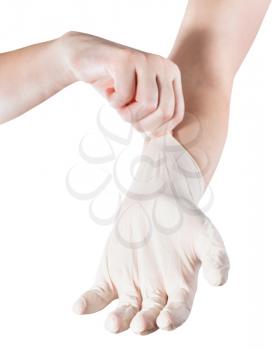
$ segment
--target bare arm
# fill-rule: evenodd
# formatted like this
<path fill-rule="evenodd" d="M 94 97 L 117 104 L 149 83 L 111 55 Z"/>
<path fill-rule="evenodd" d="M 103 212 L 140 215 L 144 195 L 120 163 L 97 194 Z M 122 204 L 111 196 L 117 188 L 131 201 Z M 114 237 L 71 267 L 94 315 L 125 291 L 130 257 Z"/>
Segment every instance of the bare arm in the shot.
<path fill-rule="evenodd" d="M 178 125 L 174 132 L 175 138 L 188 149 L 204 172 L 205 181 L 209 182 L 218 163 L 223 148 L 227 133 L 231 91 L 234 77 L 247 53 L 257 33 L 270 2 L 270 0 L 227 0 L 223 1 L 215 0 L 190 0 L 184 16 L 180 30 L 170 56 L 181 69 L 183 86 L 186 108 L 186 115 L 182 123 Z"/>
<path fill-rule="evenodd" d="M 181 88 L 181 81 L 180 70 L 172 61 L 151 53 L 141 51 L 88 34 L 76 32 L 70 32 L 57 39 L 47 42 L 34 45 L 10 52 L 0 54 L 0 123 L 7 121 L 25 112 L 53 95 L 65 87 L 77 81 L 83 81 L 91 84 L 104 96 L 126 121 L 132 122 L 135 128 L 152 132 L 168 122 L 172 122 L 172 128 L 182 120 L 184 115 L 184 100 Z M 174 104 L 180 107 L 174 112 Z"/>
<path fill-rule="evenodd" d="M 63 63 L 60 50 L 56 40 L 46 42 L 9 52 L 0 54 L 0 122 L 5 122 L 21 114 L 50 97 L 68 85 L 73 82 L 70 74 L 68 74 Z"/>

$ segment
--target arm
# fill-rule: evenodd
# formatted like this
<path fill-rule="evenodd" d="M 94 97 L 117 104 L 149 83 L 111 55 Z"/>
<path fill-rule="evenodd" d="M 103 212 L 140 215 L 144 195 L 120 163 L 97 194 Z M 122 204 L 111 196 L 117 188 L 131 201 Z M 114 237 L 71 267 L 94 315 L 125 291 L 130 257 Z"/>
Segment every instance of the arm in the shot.
<path fill-rule="evenodd" d="M 177 126 L 174 132 L 175 138 L 188 149 L 204 173 L 205 181 L 209 182 L 217 166 L 225 141 L 227 133 L 231 91 L 234 78 L 254 39 L 271 0 L 250 0 L 246 1 L 238 0 L 228 0 L 224 1 L 212 0 L 190 0 L 179 32 L 175 44 L 169 58 L 175 61 L 181 70 L 183 88 L 186 106 L 186 115 L 182 123 Z"/>
<path fill-rule="evenodd" d="M 63 63 L 63 54 L 60 46 L 56 39 L 51 41 L 37 44 L 10 52 L 0 54 L 0 123 L 7 121 L 27 111 L 33 107 L 47 99 L 68 85 L 74 82 L 74 79 Z"/>
<path fill-rule="evenodd" d="M 136 128 L 141 129 L 140 122 L 144 121 L 146 131 L 152 131 L 172 120 L 172 128 L 183 119 L 184 111 L 184 100 L 181 88 L 180 72 L 178 68 L 172 61 L 153 54 L 144 52 L 131 48 L 97 37 L 87 34 L 75 32 L 70 32 L 57 39 L 47 42 L 34 45 L 10 52 L 0 54 L 0 123 L 7 121 L 25 112 L 53 95 L 67 86 L 77 81 L 83 81 L 91 84 L 104 96 L 126 121 L 132 122 Z M 172 113 L 175 103 L 180 106 L 176 114 Z"/>
<path fill-rule="evenodd" d="M 175 45 L 169 57 L 181 68 L 183 89 L 186 105 L 186 117 L 176 128 L 173 134 L 151 139 L 144 146 L 142 160 L 116 220 L 115 226 L 108 241 L 95 283 L 74 305 L 74 310 L 80 314 L 93 313 L 99 311 L 115 299 L 119 299 L 119 306 L 109 314 L 106 323 L 107 329 L 112 332 L 120 332 L 130 328 L 138 334 L 147 334 L 158 329 L 171 330 L 181 325 L 189 316 L 197 286 L 197 276 L 201 264 L 206 278 L 211 285 L 220 285 L 226 282 L 229 264 L 224 245 L 215 227 L 197 206 L 205 188 L 200 169 L 207 185 L 216 167 L 226 138 L 231 90 L 234 77 L 254 38 L 269 4 L 268 0 L 249 0 L 245 2 L 241 0 L 190 0 Z M 159 135 L 165 130 L 157 130 Z M 205 159 L 209 160 L 205 169 Z"/>

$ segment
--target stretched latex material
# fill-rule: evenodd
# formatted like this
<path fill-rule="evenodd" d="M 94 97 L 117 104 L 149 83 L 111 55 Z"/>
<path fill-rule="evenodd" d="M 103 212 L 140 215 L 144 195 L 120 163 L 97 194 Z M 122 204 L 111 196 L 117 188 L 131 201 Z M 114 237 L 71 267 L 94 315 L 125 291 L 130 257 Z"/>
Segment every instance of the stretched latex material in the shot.
<path fill-rule="evenodd" d="M 113 300 L 119 298 L 119 306 L 109 314 L 105 326 L 110 332 L 120 332 L 130 328 L 138 334 L 146 334 L 158 329 L 171 330 L 181 325 L 189 316 L 197 286 L 197 279 L 200 266 L 203 266 L 204 274 L 209 283 L 216 286 L 221 285 L 227 280 L 229 262 L 222 239 L 214 226 L 209 219 L 197 206 L 205 190 L 203 178 L 199 168 L 189 153 L 177 141 L 171 134 L 148 140 L 144 144 L 143 153 L 138 163 L 139 165 L 130 188 L 122 204 L 113 230 L 108 240 L 98 272 L 94 286 L 82 296 L 74 305 L 74 311 L 80 314 L 92 313 L 101 310 Z"/>

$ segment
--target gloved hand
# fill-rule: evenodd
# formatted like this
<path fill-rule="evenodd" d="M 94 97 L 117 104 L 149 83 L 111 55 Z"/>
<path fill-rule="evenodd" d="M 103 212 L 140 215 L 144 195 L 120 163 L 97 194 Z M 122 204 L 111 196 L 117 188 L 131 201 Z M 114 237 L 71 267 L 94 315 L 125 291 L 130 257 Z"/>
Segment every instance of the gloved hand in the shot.
<path fill-rule="evenodd" d="M 229 262 L 222 239 L 211 222 L 197 206 L 205 187 L 200 170 L 190 155 L 170 134 L 159 138 L 155 138 L 145 142 L 139 166 L 131 186 L 117 216 L 115 226 L 108 240 L 94 286 L 80 297 L 74 305 L 74 311 L 80 314 L 94 313 L 102 309 L 114 299 L 119 298 L 119 306 L 107 317 L 106 328 L 112 332 L 122 332 L 130 327 L 135 333 L 146 334 L 158 329 L 171 330 L 181 325 L 187 318 L 190 312 L 196 290 L 199 269 L 202 264 L 206 279 L 213 285 L 221 285 L 226 282 L 229 268 Z"/>

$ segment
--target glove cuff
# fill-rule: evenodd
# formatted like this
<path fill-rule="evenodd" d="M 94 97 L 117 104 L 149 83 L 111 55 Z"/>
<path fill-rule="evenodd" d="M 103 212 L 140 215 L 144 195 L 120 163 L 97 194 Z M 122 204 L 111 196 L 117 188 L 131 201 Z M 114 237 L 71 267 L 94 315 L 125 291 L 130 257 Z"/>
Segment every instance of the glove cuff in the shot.
<path fill-rule="evenodd" d="M 142 193 L 142 197 L 147 199 L 153 197 L 156 193 L 163 192 L 168 195 L 190 201 L 197 205 L 202 196 L 206 187 L 202 173 L 198 165 L 190 154 L 170 133 L 161 137 L 153 138 L 147 137 L 144 144 L 140 164 L 134 180 L 129 192 L 134 195 Z"/>

